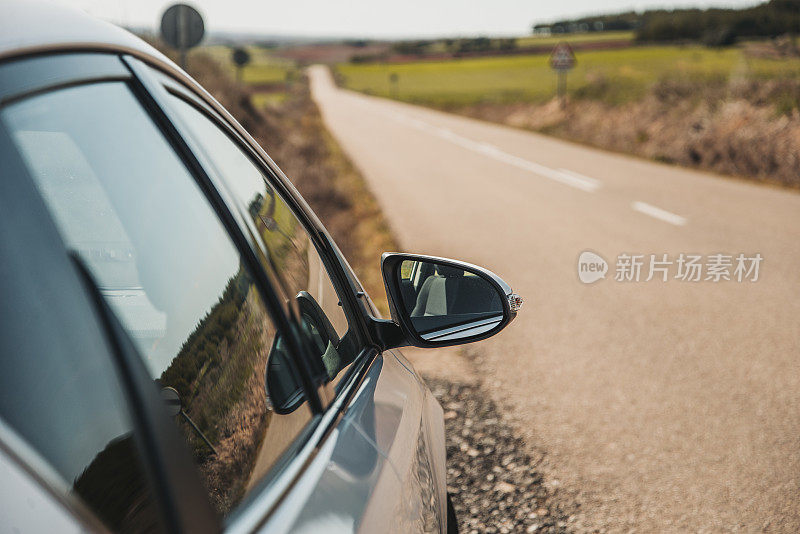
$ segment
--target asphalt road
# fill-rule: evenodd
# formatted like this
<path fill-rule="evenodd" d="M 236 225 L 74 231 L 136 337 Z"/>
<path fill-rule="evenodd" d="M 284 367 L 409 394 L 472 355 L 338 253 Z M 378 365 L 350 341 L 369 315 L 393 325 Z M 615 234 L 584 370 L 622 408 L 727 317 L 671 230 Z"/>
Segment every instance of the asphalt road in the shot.
<path fill-rule="evenodd" d="M 404 250 L 467 260 L 494 270 L 527 300 L 517 320 L 501 334 L 474 347 L 481 352 L 481 375 L 530 445 L 545 451 L 548 482 L 565 499 L 578 503 L 577 528 L 616 531 L 800 531 L 800 197 L 798 193 L 604 152 L 527 132 L 336 89 L 326 68 L 310 69 L 313 92 L 326 123 L 371 186 Z M 647 282 L 651 254 L 674 262 L 681 253 L 702 255 L 702 281 L 675 280 L 678 264 L 668 266 L 668 282 L 659 271 Z M 578 278 L 578 256 L 589 249 L 609 261 L 607 278 L 585 285 Z M 620 254 L 644 255 L 640 281 L 615 281 Z M 731 281 L 705 280 L 710 255 L 732 255 Z M 736 255 L 762 255 L 757 281 L 735 279 Z"/>

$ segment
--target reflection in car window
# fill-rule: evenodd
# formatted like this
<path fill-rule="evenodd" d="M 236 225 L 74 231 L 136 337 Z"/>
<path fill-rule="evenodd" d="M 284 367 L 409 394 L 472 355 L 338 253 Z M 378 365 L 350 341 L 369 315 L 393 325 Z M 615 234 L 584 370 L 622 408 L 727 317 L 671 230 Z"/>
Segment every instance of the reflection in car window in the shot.
<path fill-rule="evenodd" d="M 354 360 L 356 353 L 352 336 L 348 334 L 348 322 L 339 298 L 321 257 L 305 229 L 289 206 L 269 184 L 262 173 L 233 141 L 216 125 L 201 112 L 180 98 L 172 95 L 171 102 L 210 161 L 242 205 L 247 207 L 267 250 L 268 261 L 289 292 L 297 301 L 309 346 L 322 363 L 326 381 L 335 381 L 341 370 Z"/>
<path fill-rule="evenodd" d="M 175 418 L 192 451 L 212 501 L 219 512 L 225 515 L 261 480 L 311 419 L 311 412 L 303 396 L 296 370 L 239 254 L 190 174 L 123 82 L 113 82 L 67 89 L 37 96 L 11 106 L 2 114 L 68 246 L 80 253 L 110 305 L 136 343 L 154 379 L 180 398 Z M 281 400 L 280 414 L 272 406 L 265 377 L 269 367 L 277 369 L 270 382 Z"/>

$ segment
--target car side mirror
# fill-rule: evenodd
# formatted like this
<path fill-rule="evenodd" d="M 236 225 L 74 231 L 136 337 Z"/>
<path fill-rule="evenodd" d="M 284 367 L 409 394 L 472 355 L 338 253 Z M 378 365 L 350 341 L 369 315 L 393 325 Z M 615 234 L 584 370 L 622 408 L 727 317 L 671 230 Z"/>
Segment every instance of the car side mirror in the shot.
<path fill-rule="evenodd" d="M 494 335 L 507 326 L 515 317 L 522 304 L 522 298 L 512 292 L 511 287 L 495 274 L 483 268 L 456 260 L 411 254 L 385 253 L 382 257 L 382 271 L 393 321 L 401 328 L 407 344 L 420 347 L 437 347 L 455 345 L 481 340 Z"/>
<path fill-rule="evenodd" d="M 321 357 L 308 362 L 315 382 L 329 382 L 338 370 L 341 363 L 336 348 L 340 341 L 335 329 L 315 299 L 307 291 L 300 291 L 296 298 L 302 321 L 312 351 L 316 352 Z M 293 412 L 305 402 L 306 398 L 301 377 L 287 350 L 282 334 L 278 333 L 275 337 L 268 356 L 265 374 L 266 397 L 269 408 L 279 414 L 288 414 Z"/>

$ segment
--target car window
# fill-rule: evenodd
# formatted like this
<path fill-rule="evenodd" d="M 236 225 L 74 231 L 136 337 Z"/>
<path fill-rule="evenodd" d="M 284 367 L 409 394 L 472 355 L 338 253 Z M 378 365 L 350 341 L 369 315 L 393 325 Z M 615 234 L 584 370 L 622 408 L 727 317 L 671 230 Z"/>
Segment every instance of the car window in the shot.
<path fill-rule="evenodd" d="M 216 170 L 223 178 L 242 206 L 246 206 L 266 249 L 269 263 L 297 303 L 308 345 L 324 367 L 325 381 L 336 383 L 342 376 L 341 371 L 354 360 L 357 350 L 343 306 L 321 256 L 303 225 L 298 219 L 287 202 L 272 188 L 261 171 L 239 147 L 214 123 L 201 111 L 177 96 L 170 95 L 171 103 Z"/>
<path fill-rule="evenodd" d="M 137 345 L 153 378 L 157 381 L 191 450 L 211 500 L 221 515 L 227 515 L 267 474 L 310 421 L 311 412 L 301 389 L 298 371 L 253 282 L 251 273 L 191 175 L 124 82 L 111 82 L 71 88 L 36 96 L 7 107 L 1 114 L 68 246 L 80 254 L 100 287 L 102 293 Z M 90 386 L 73 391 L 98 407 L 115 404 L 100 400 Z M 91 423 L 121 434 L 125 425 L 106 416 Z"/>

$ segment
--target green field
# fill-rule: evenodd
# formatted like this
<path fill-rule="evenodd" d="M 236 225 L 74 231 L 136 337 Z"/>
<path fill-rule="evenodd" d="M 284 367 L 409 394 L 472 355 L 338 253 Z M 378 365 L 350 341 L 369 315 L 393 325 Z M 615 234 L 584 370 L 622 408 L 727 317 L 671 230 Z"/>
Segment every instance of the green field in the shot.
<path fill-rule="evenodd" d="M 345 87 L 372 94 L 440 107 L 454 107 L 486 102 L 506 103 L 517 102 L 542 103 L 552 98 L 556 92 L 557 76 L 548 66 L 548 55 L 526 55 L 393 64 L 339 64 L 337 74 Z M 655 82 L 666 79 L 683 80 L 708 84 L 724 82 L 734 77 L 759 78 L 787 78 L 800 79 L 800 59 L 776 60 L 750 58 L 740 48 L 712 49 L 696 46 L 651 46 L 609 50 L 576 52 L 578 66 L 568 74 L 568 94 L 578 98 L 593 98 L 614 104 L 640 99 Z M 389 81 L 392 74 L 398 75 L 396 87 Z"/>

